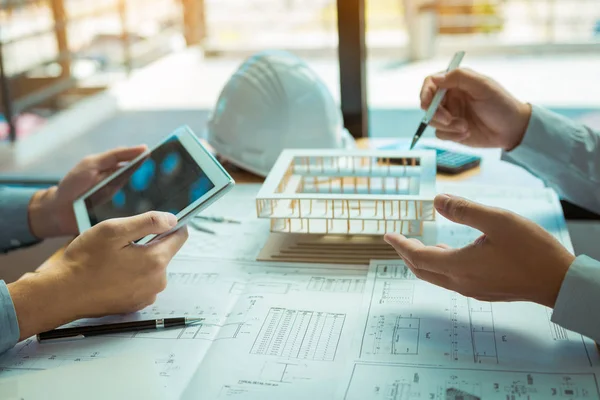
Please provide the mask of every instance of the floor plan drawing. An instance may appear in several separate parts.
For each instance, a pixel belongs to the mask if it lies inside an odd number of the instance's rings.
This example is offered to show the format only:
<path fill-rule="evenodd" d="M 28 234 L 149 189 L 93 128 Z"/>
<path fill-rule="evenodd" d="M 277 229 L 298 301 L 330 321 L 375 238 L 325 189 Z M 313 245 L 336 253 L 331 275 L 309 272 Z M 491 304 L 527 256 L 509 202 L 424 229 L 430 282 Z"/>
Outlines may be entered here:
<path fill-rule="evenodd" d="M 263 266 L 260 273 L 254 271 L 249 282 L 268 282 L 273 285 L 284 283 L 289 285 L 288 292 L 268 290 L 263 293 L 256 293 L 252 290 L 239 296 L 236 304 L 230 311 L 231 316 L 242 313 L 240 321 L 248 324 L 250 334 L 238 335 L 237 339 L 214 341 L 183 395 L 182 400 L 195 399 L 194 393 L 201 391 L 206 398 L 227 399 L 258 399 L 269 398 L 306 399 L 317 393 L 324 398 L 331 398 L 335 395 L 349 359 L 351 345 L 356 331 L 363 293 L 359 289 L 364 283 L 364 269 L 353 270 L 332 266 L 289 268 L 290 273 L 286 275 L 284 267 L 270 268 Z M 250 312 L 244 311 L 249 300 L 257 300 Z"/>
<path fill-rule="evenodd" d="M 391 355 L 408 354 L 417 355 L 419 346 L 420 334 L 420 318 L 413 318 L 410 314 L 407 316 L 397 315 L 389 319 L 384 315 L 375 316 L 371 321 L 369 328 L 371 337 L 367 344 L 365 342 L 364 354 L 374 355 L 378 355 L 386 352 Z"/>
<path fill-rule="evenodd" d="M 346 400 L 508 400 L 545 400 L 549 399 L 574 400 L 583 399 L 587 400 L 600 399 L 597 377 L 596 373 L 548 373 L 533 371 L 521 371 L 505 370 L 489 371 L 477 369 L 442 367 L 420 367 L 389 364 L 367 364 L 357 363 L 352 368 L 343 396 Z"/>
<path fill-rule="evenodd" d="M 561 328 L 550 322 L 551 314 L 547 308 L 531 303 L 492 303 L 474 300 L 423 281 L 415 280 L 404 268 L 402 261 L 372 261 L 368 277 L 363 305 L 363 324 L 357 355 L 360 361 L 401 363 L 419 365 L 475 364 L 491 368 L 500 368 L 504 365 L 521 364 L 525 358 L 535 366 L 556 365 L 560 364 L 583 370 L 598 365 L 598 355 L 593 342 L 576 333 Z"/>
<path fill-rule="evenodd" d="M 202 391 L 210 398 L 218 398 L 219 393 L 234 393 L 239 399 L 258 393 L 257 398 L 293 394 L 303 397 L 316 386 L 323 387 L 327 393 L 335 392 L 345 364 L 345 357 L 353 337 L 362 298 L 361 290 L 312 291 L 310 283 L 315 277 L 330 282 L 360 282 L 364 285 L 365 277 L 364 268 L 336 266 L 331 267 L 315 264 L 308 268 L 285 264 L 203 259 L 201 268 L 196 258 L 177 257 L 167 268 L 169 283 L 166 290 L 158 295 L 156 303 L 134 314 L 76 321 L 77 326 L 183 316 L 206 318 L 201 324 L 180 328 L 101 336 L 79 340 L 40 344 L 32 337 L 0 356 L 0 378 L 118 356 L 136 357 L 144 353 L 157 368 L 159 382 L 174 399 L 178 399 L 198 370 Z"/>
<path fill-rule="evenodd" d="M 498 364 L 499 362 L 497 351 L 496 334 L 494 327 L 494 322 L 492 304 L 488 302 L 483 302 L 472 299 L 467 299 L 467 310 L 471 327 L 473 354 L 474 363 L 487 363 Z M 457 295 L 456 303 L 460 301 Z"/>

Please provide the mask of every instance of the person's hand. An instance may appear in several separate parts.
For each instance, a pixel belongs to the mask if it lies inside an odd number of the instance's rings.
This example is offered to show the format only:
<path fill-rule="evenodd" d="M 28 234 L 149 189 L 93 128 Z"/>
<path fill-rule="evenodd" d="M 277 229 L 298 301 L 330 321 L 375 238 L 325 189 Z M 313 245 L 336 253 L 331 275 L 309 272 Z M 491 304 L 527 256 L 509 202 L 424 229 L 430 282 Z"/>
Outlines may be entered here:
<path fill-rule="evenodd" d="M 178 223 L 176 217 L 170 213 L 150 212 L 132 217 L 104 221 L 88 230 L 75 239 L 58 259 L 49 261 L 46 266 L 35 273 L 29 273 L 8 287 L 15 305 L 22 339 L 45 330 L 51 329 L 76 319 L 134 312 L 153 303 L 158 293 L 165 289 L 167 283 L 166 266 L 188 238 L 188 233 L 185 227 L 161 239 L 145 245 L 136 245 L 131 242 L 150 234 L 160 234 L 168 231 Z"/>
<path fill-rule="evenodd" d="M 453 141 L 474 147 L 497 147 L 506 150 L 511 150 L 519 145 L 526 131 L 531 114 L 531 106 L 518 100 L 509 93 L 493 80 L 468 69 L 457 69 L 447 73 L 443 73 L 427 77 L 424 82 L 420 93 L 421 108 L 425 110 L 429 107 L 438 88 L 448 90 L 438 110 L 430 123 L 436 130 L 436 136 L 441 139 Z"/>
<path fill-rule="evenodd" d="M 566 273 L 575 257 L 566 250 L 553 236 L 531 221 L 505 210 L 481 205 L 458 197 L 446 195 L 438 195 L 433 203 L 440 214 L 454 222 L 470 226 L 484 233 L 473 243 L 461 249 L 452 249 L 445 245 L 425 246 L 417 239 L 408 239 L 401 235 L 387 234 L 384 239 L 395 248 L 399 255 L 418 278 L 460 293 L 466 296 L 485 301 L 530 301 L 553 308 Z"/>
<path fill-rule="evenodd" d="M 59 236 L 76 235 L 78 231 L 73 209 L 73 202 L 92 187 L 116 171 L 126 163 L 137 157 L 147 150 L 146 145 L 126 148 L 119 148 L 103 153 L 86 157 L 73 168 L 60 182 L 58 186 L 39 191 L 33 196 L 29 206 L 29 221 L 31 230 L 34 236 L 41 239 Z"/>

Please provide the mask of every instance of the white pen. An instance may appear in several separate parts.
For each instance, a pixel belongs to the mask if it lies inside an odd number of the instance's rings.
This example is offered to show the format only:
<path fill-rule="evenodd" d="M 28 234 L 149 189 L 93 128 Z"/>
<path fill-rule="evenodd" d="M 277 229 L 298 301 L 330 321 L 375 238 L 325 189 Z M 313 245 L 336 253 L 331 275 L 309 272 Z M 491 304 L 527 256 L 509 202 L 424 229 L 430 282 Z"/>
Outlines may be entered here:
<path fill-rule="evenodd" d="M 447 90 L 445 89 L 439 89 L 436 93 L 417 130 L 413 138 L 410 148 L 412 150 L 424 132 L 426 128 L 435 114 L 445 95 Z M 453 57 L 446 71 L 449 72 L 459 67 L 460 64 L 465 54 L 465 51 L 458 51 Z"/>

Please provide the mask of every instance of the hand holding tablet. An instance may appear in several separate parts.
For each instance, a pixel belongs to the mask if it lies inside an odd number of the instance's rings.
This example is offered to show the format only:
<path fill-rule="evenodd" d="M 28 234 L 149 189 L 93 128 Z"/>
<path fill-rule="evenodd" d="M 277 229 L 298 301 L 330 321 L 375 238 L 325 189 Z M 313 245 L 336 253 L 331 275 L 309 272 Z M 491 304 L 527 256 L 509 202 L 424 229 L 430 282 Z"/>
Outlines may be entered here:
<path fill-rule="evenodd" d="M 150 211 L 162 211 L 175 214 L 179 222 L 174 228 L 159 237 L 165 236 L 185 224 L 198 213 L 223 195 L 234 186 L 234 181 L 213 156 L 208 152 L 189 128 L 184 126 L 178 129 L 157 146 L 145 152 L 125 166 L 98 184 L 74 202 L 74 211 L 79 231 L 83 232 L 101 222 L 109 219 L 127 217 Z M 159 236 L 152 234 L 134 241 L 139 244 L 145 244 Z"/>
<path fill-rule="evenodd" d="M 186 126 L 178 129 L 164 141 L 149 151 L 144 147 L 121 149 L 86 157 L 61 182 L 58 187 L 39 191 L 39 201 L 32 199 L 30 206 L 30 222 L 42 221 L 50 214 L 58 216 L 62 224 L 48 223 L 33 231 L 41 238 L 61 234 L 74 233 L 76 223 L 81 234 L 67 246 L 63 254 L 50 260 L 35 272 L 27 274 L 7 286 L 18 318 L 20 339 L 55 328 L 76 319 L 134 312 L 152 304 L 167 284 L 166 267 L 188 237 L 187 228 L 179 228 L 199 212 L 227 192 L 235 183 Z M 74 216 L 67 212 L 72 201 L 84 186 L 88 186 L 100 182 L 73 203 Z M 132 246 L 131 243 L 145 244 L 152 241 L 149 246 Z"/>

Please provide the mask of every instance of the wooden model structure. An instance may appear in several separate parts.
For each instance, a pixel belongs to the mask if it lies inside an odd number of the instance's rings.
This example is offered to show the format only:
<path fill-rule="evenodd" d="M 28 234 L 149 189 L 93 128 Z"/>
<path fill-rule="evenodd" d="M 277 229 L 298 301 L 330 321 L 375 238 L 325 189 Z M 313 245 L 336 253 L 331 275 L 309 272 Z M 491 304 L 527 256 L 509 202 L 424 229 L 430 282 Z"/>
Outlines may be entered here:
<path fill-rule="evenodd" d="M 423 222 L 435 220 L 434 206 L 436 163 L 434 151 L 423 151 L 330 150 L 283 150 L 256 198 L 257 216 L 271 220 L 271 231 L 294 234 L 347 235 L 381 235 L 392 232 L 419 237 L 423 231 Z"/>

